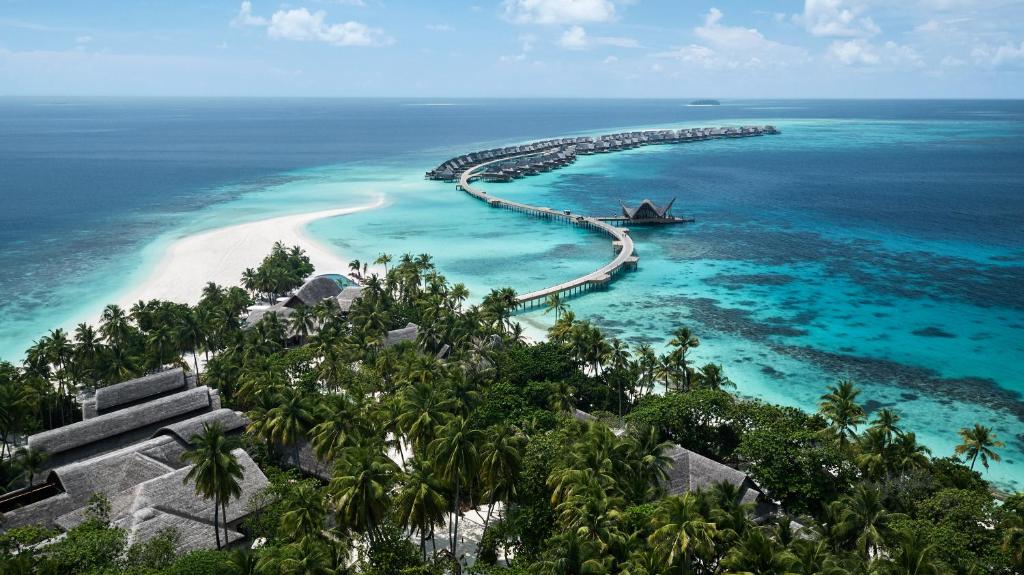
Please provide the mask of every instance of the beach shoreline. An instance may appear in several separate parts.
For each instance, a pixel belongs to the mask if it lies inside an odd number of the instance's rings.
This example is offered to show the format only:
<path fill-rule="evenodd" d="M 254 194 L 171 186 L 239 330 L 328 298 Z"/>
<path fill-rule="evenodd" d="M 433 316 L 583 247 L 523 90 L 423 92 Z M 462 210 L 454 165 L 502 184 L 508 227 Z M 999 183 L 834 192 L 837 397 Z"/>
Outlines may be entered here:
<path fill-rule="evenodd" d="M 226 287 L 239 285 L 242 272 L 247 268 L 257 266 L 270 251 L 274 243 L 279 241 L 289 246 L 298 245 L 303 249 L 318 273 L 344 273 L 348 267 L 348 260 L 335 249 L 324 244 L 307 231 L 307 226 L 317 220 L 338 217 L 381 207 L 386 203 L 384 197 L 380 195 L 374 203 L 275 217 L 217 228 L 178 238 L 163 248 L 154 265 L 143 277 L 142 281 L 129 285 L 114 298 L 115 303 L 126 308 L 141 300 L 157 299 L 195 305 L 199 301 L 204 286 L 211 281 Z"/>

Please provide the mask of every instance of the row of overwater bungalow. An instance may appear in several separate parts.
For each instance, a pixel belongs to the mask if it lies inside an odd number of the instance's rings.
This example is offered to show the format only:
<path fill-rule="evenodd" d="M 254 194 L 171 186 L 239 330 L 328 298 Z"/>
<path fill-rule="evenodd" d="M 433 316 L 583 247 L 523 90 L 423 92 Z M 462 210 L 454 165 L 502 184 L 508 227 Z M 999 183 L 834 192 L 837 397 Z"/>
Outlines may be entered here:
<path fill-rule="evenodd" d="M 434 180 L 456 181 L 465 170 L 483 163 L 505 160 L 500 168 L 489 170 L 483 179 L 493 181 L 508 181 L 514 178 L 538 173 L 571 163 L 577 154 L 584 155 L 616 151 L 654 144 L 664 144 L 723 138 L 733 138 L 776 134 L 780 133 L 773 125 L 760 126 L 718 127 L 637 131 L 602 135 L 543 140 L 523 145 L 479 151 L 452 158 L 426 173 L 426 178 Z M 551 162 L 561 156 L 561 163 Z"/>
<path fill-rule="evenodd" d="M 482 180 L 492 182 L 506 182 L 526 176 L 532 176 L 571 164 L 576 161 L 576 145 L 567 145 L 536 155 L 522 156 L 491 164 L 486 171 L 481 174 Z"/>

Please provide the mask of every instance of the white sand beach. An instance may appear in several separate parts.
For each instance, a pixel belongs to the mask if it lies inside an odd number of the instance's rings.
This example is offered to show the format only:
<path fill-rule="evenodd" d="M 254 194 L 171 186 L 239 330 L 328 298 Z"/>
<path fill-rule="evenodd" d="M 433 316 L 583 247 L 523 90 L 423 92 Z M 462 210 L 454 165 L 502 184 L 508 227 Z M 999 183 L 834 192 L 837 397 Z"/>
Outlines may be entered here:
<path fill-rule="evenodd" d="M 300 245 L 305 251 L 318 273 L 344 273 L 348 271 L 348 259 L 312 238 L 306 232 L 306 226 L 314 221 L 381 207 L 386 202 L 382 195 L 372 204 L 283 216 L 215 229 L 182 238 L 170 244 L 153 269 L 143 281 L 126 289 L 117 298 L 117 303 L 126 307 L 140 300 L 158 299 L 193 304 L 199 300 L 203 288 L 209 280 L 225 286 L 238 285 L 243 271 L 249 267 L 256 267 L 270 251 L 273 244 L 279 240 L 287 245 Z"/>

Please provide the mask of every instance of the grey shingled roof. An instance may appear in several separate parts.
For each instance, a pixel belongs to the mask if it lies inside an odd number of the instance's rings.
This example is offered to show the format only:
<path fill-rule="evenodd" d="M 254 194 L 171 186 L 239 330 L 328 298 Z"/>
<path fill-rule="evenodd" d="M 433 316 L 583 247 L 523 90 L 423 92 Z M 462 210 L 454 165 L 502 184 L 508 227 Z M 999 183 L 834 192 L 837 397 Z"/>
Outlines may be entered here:
<path fill-rule="evenodd" d="M 341 290 L 341 291 L 335 298 L 338 304 L 339 310 L 346 313 L 350 310 L 352 305 L 361 295 L 363 287 L 358 286 L 349 286 Z"/>
<path fill-rule="evenodd" d="M 191 418 L 165 426 L 156 431 L 155 436 L 166 435 L 171 436 L 186 444 L 190 443 L 194 437 L 201 433 L 205 424 L 218 422 L 226 434 L 244 428 L 248 423 L 247 418 L 239 412 L 226 408 L 222 408 Z"/>
<path fill-rule="evenodd" d="M 285 302 L 280 302 L 269 307 L 251 310 L 248 314 L 245 320 L 245 327 L 250 327 L 262 320 L 265 315 L 272 312 L 276 313 L 279 320 L 286 323 L 288 318 L 293 312 L 293 308 L 285 307 Z"/>
<path fill-rule="evenodd" d="M 209 409 L 211 404 L 211 390 L 207 387 L 203 386 L 109 413 L 30 436 L 27 443 L 30 448 L 47 452 L 52 457 L 57 454 L 70 451 L 126 433 L 204 409 Z"/>
<path fill-rule="evenodd" d="M 415 341 L 418 335 L 418 325 L 410 323 L 404 328 L 388 331 L 385 338 L 384 345 L 386 347 L 390 347 L 405 341 Z"/>
<path fill-rule="evenodd" d="M 129 543 L 150 538 L 169 526 L 177 529 L 183 538 L 178 551 L 184 551 L 213 546 L 213 501 L 205 499 L 196 493 L 193 484 L 184 480 L 192 466 L 171 470 L 150 479 L 136 483 L 110 496 L 111 510 L 110 515 L 112 523 L 127 530 L 129 534 Z M 257 465 L 244 450 L 236 448 L 233 452 L 243 470 L 243 477 L 240 481 L 242 496 L 229 502 L 226 512 L 227 525 L 235 524 L 250 513 L 249 500 L 270 483 Z M 56 519 L 56 523 L 65 529 L 69 529 L 85 520 L 85 508 L 78 508 Z"/>
<path fill-rule="evenodd" d="M 666 455 L 673 460 L 673 465 L 668 471 L 668 481 L 663 485 L 669 494 L 676 495 L 692 491 L 710 489 L 715 483 L 726 482 L 742 489 L 741 503 L 755 504 L 760 494 L 753 482 L 743 472 L 679 446 L 674 446 Z"/>
<path fill-rule="evenodd" d="M 285 304 L 287 307 L 294 307 L 298 305 L 313 306 L 325 299 L 336 297 L 342 291 L 337 281 L 329 277 L 323 276 L 317 276 L 307 281 Z"/>
<path fill-rule="evenodd" d="M 186 386 L 185 372 L 181 367 L 173 369 L 135 379 L 98 389 L 95 395 L 97 410 L 102 413 L 112 411 L 120 406 L 137 402 L 146 398 L 166 393 Z"/>

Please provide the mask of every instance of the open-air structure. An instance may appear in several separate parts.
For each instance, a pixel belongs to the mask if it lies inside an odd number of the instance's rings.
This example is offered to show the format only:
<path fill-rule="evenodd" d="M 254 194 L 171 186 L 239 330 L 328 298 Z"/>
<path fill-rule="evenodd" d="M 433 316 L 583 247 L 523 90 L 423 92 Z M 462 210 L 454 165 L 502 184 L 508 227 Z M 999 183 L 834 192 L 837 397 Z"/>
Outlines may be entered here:
<path fill-rule="evenodd" d="M 687 223 L 696 221 L 692 218 L 675 217 L 672 213 L 672 208 L 677 198 L 673 199 L 662 207 L 648 199 L 644 199 L 635 207 L 629 207 L 620 201 L 622 211 L 620 215 L 615 216 L 599 217 L 599 220 L 618 225 L 658 225 Z"/>

